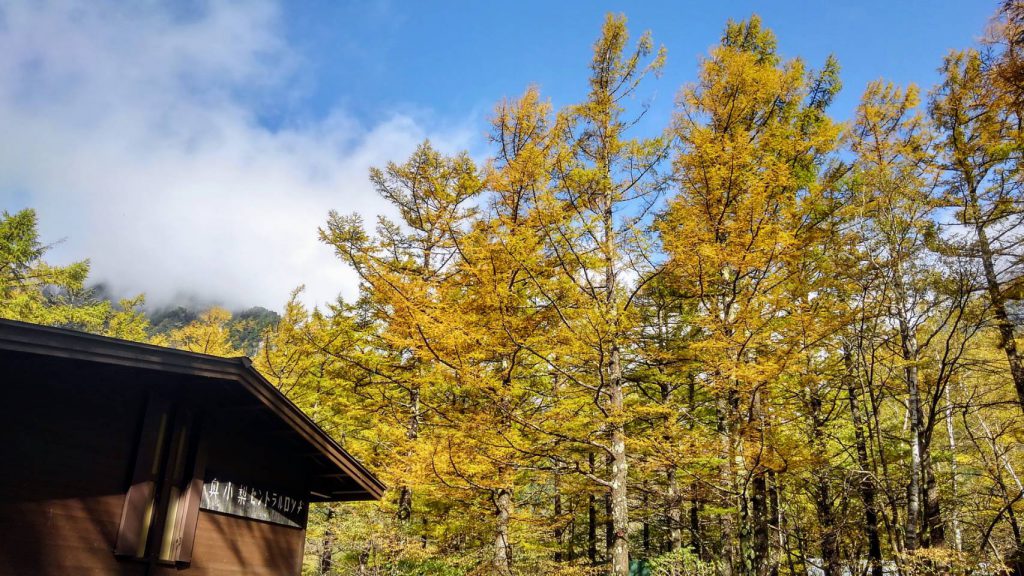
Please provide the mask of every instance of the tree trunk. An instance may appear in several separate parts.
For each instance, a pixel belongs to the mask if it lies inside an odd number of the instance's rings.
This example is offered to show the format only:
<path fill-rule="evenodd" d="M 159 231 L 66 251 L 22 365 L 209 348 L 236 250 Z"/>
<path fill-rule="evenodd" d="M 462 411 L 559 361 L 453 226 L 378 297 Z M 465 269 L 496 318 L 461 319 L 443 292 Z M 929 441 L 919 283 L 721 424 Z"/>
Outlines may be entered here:
<path fill-rule="evenodd" d="M 829 482 L 826 476 L 820 475 L 817 482 L 816 504 L 817 514 L 821 532 L 821 553 L 823 564 L 824 576 L 841 576 L 842 572 L 835 519 Z"/>
<path fill-rule="evenodd" d="M 496 527 L 492 565 L 496 574 L 504 576 L 512 574 L 512 558 L 509 535 L 509 522 L 512 510 L 512 491 L 506 488 L 500 488 L 492 496 L 495 505 L 496 515 Z"/>
<path fill-rule="evenodd" d="M 739 488 L 735 471 L 738 467 L 738 461 L 741 457 L 737 444 L 740 440 L 733 432 L 733 417 L 736 401 L 734 391 L 730 391 L 727 398 L 720 399 L 718 409 L 718 429 L 722 453 L 727 456 L 723 461 L 719 470 L 721 489 L 725 495 L 723 505 L 734 509 L 719 515 L 721 552 L 726 576 L 730 576 L 744 572 L 745 561 L 743 554 L 745 550 L 743 524 L 741 518 L 745 518 L 746 498 Z"/>
<path fill-rule="evenodd" d="M 934 471 L 934 463 L 931 457 L 930 447 L 922 451 L 922 460 L 925 483 L 925 492 L 926 498 L 925 515 L 928 525 L 928 547 L 943 547 L 945 543 L 945 526 L 941 511 L 940 497 L 938 484 Z"/>
<path fill-rule="evenodd" d="M 812 426 L 811 433 L 816 459 L 820 467 L 817 475 L 816 485 L 815 504 L 819 526 L 821 531 L 820 540 L 821 555 L 823 563 L 824 576 L 841 576 L 841 566 L 839 552 L 837 529 L 830 483 L 831 479 L 827 469 L 829 458 L 824 441 L 825 433 L 823 429 L 824 425 L 821 413 L 821 400 L 817 392 L 812 389 L 809 401 L 811 412 Z"/>
<path fill-rule="evenodd" d="M 752 481 L 752 531 L 753 573 L 757 576 L 765 576 L 771 563 L 769 561 L 769 525 L 767 471 L 762 469 L 755 472 Z"/>
<path fill-rule="evenodd" d="M 622 353 L 617 335 L 613 334 L 608 346 L 608 399 L 611 430 L 610 456 L 611 460 L 611 480 L 610 484 L 612 539 L 610 544 L 612 576 L 630 576 L 630 557 L 629 540 L 630 528 L 629 497 L 629 463 L 626 457 L 626 425 L 623 419 L 626 403 L 626 381 L 623 376 Z M 604 223 L 605 265 L 604 276 L 605 302 L 612 326 L 616 324 L 617 306 L 615 299 L 615 237 L 611 198 L 607 197 L 604 209 Z"/>
<path fill-rule="evenodd" d="M 954 549 L 957 553 L 962 551 L 962 532 L 959 521 L 959 506 L 957 457 L 957 445 L 954 430 L 950 385 L 945 387 L 946 404 L 945 415 L 947 436 L 951 454 L 950 465 L 951 479 L 950 486 L 953 504 L 950 510 L 950 519 L 954 540 Z"/>
<path fill-rule="evenodd" d="M 674 466 L 667 471 L 667 500 L 666 504 L 667 510 L 668 538 L 668 548 L 669 552 L 676 552 L 682 548 L 682 533 L 681 500 L 679 494 L 679 490 L 676 481 L 676 471 Z"/>
<path fill-rule="evenodd" d="M 399 488 L 398 509 L 396 515 L 397 519 L 404 522 L 409 520 L 411 516 L 412 502 L 412 494 L 411 489 L 406 486 L 402 486 Z"/>
<path fill-rule="evenodd" d="M 596 497 L 592 492 L 588 496 L 588 526 L 587 553 L 589 561 L 593 565 L 597 563 L 597 508 Z M 593 472 L 595 468 L 595 455 L 591 452 L 588 456 L 590 471 Z"/>
<path fill-rule="evenodd" d="M 900 335 L 903 359 L 906 364 L 904 374 L 908 391 L 908 408 L 910 424 L 910 441 L 911 447 L 910 480 L 907 489 L 907 513 L 905 521 L 905 549 L 909 552 L 915 551 L 919 546 L 919 538 L 921 511 L 921 482 L 923 473 L 921 447 L 921 426 L 920 417 L 922 413 L 919 386 L 917 362 L 918 358 L 917 344 L 908 322 L 901 314 L 900 322 Z"/>
<path fill-rule="evenodd" d="M 767 576 L 773 564 L 770 557 L 770 539 L 769 489 L 768 480 L 769 470 L 758 455 L 754 461 L 754 468 L 752 472 L 750 491 L 750 525 L 747 529 L 750 536 L 750 548 L 752 556 L 751 570 L 755 576 Z M 751 399 L 751 409 L 749 418 L 758 431 L 759 445 L 763 450 L 770 424 L 766 420 L 763 408 L 763 398 L 759 392 L 755 392 Z"/>
<path fill-rule="evenodd" d="M 778 576 L 779 567 L 781 562 L 780 556 L 781 552 L 784 548 L 784 544 L 781 529 L 782 510 L 780 506 L 781 492 L 781 484 L 778 480 L 778 476 L 774 470 L 770 470 L 767 475 L 768 487 L 769 537 L 772 531 L 779 535 L 775 546 L 769 548 L 769 574 L 772 576 Z"/>
<path fill-rule="evenodd" d="M 612 442 L 612 468 L 611 493 L 613 536 L 611 564 L 611 573 L 615 576 L 629 576 L 628 527 L 628 510 L 627 489 L 628 467 L 626 458 L 625 433 L 622 424 L 616 424 L 613 429 Z M 620 384 L 613 392 L 613 396 L 617 396 L 617 403 L 621 408 L 622 402 L 622 393 Z M 617 352 L 615 356 L 617 365 Z"/>
<path fill-rule="evenodd" d="M 407 426 L 406 435 L 407 439 L 414 442 L 419 436 L 420 421 L 421 417 L 420 412 L 420 397 L 418 388 L 409 390 L 410 398 L 410 408 L 411 412 Z M 396 515 L 397 519 L 402 522 L 408 521 L 412 515 L 412 492 L 410 488 L 406 486 L 399 486 L 399 492 L 398 507 Z"/>
<path fill-rule="evenodd" d="M 918 412 L 919 440 L 921 455 L 922 488 L 925 524 L 921 544 L 925 547 L 943 547 L 945 543 L 945 528 L 942 515 L 938 483 L 935 475 L 931 449 L 934 427 L 935 417 L 934 413 L 929 412 L 931 419 L 925 420 L 923 409 Z M 924 403 L 919 401 L 919 407 Z"/>
<path fill-rule="evenodd" d="M 646 557 L 650 557 L 650 548 L 651 542 L 650 535 L 650 518 L 647 512 L 649 505 L 649 497 L 647 491 L 643 495 L 643 499 L 644 517 L 642 525 L 642 544 L 645 556 Z"/>
<path fill-rule="evenodd" d="M 604 552 L 605 556 L 605 561 L 610 561 L 613 555 L 614 533 L 614 529 L 612 513 L 612 498 L 609 490 L 604 496 L 605 514 L 604 523 L 605 533 L 604 538 L 605 548 Z"/>
<path fill-rule="evenodd" d="M 689 510 L 689 524 L 690 542 L 691 550 L 697 555 L 700 560 L 707 560 L 705 543 L 700 523 L 700 500 L 695 496 L 691 500 Z M 697 484 L 695 481 L 691 486 L 691 490 L 696 494 L 697 488 Z"/>
<path fill-rule="evenodd" d="M 790 575 L 795 575 L 799 573 L 796 567 L 794 560 L 795 555 L 791 545 L 791 538 L 788 530 L 785 511 L 782 506 L 777 506 L 776 520 L 779 537 L 779 544 L 781 552 L 785 555 L 787 567 Z M 781 492 L 781 484 L 775 483 L 773 499 L 777 502 L 782 501 Z M 800 564 L 804 564 L 803 559 Z M 806 574 L 806 569 L 802 571 Z"/>
<path fill-rule="evenodd" d="M 565 527 L 562 523 L 562 499 L 556 484 L 556 492 L 553 501 L 553 507 L 554 519 L 556 523 L 556 527 L 554 531 L 556 546 L 554 557 L 555 562 L 561 562 L 563 558 Z"/>
<path fill-rule="evenodd" d="M 851 419 L 853 424 L 857 459 L 860 470 L 859 492 L 865 509 L 864 528 L 868 543 L 868 558 L 871 576 L 883 576 L 881 549 L 878 521 L 878 513 L 875 501 L 877 490 L 874 477 L 871 471 L 867 447 L 867 442 L 860 405 L 855 374 L 855 368 L 851 353 L 847 351 L 844 356 L 844 361 L 846 365 L 846 372 L 845 376 L 851 412 Z"/>
<path fill-rule="evenodd" d="M 323 543 L 319 559 L 319 572 L 320 576 L 329 576 L 333 569 L 334 534 L 333 529 L 332 522 L 334 518 L 334 510 L 328 507 L 326 515 L 326 521 L 327 527 L 324 534 Z"/>
<path fill-rule="evenodd" d="M 977 224 L 978 246 L 985 276 L 986 285 L 1000 338 L 1000 345 L 1008 361 L 1012 378 L 1014 382 L 1020 408 L 1024 412 L 1024 360 L 1020 357 L 1016 344 L 1014 325 L 1011 321 L 1007 312 L 1005 298 L 995 269 L 994 254 L 984 225 Z M 972 200 L 977 211 L 977 197 L 972 193 Z"/>
<path fill-rule="evenodd" d="M 576 519 L 575 508 L 576 510 L 575 500 L 573 500 L 574 503 L 571 507 L 572 513 L 571 511 L 569 526 L 569 531 L 567 539 L 567 555 L 566 559 L 570 562 L 573 562 L 576 558 L 576 551 L 575 547 L 576 537 Z"/>

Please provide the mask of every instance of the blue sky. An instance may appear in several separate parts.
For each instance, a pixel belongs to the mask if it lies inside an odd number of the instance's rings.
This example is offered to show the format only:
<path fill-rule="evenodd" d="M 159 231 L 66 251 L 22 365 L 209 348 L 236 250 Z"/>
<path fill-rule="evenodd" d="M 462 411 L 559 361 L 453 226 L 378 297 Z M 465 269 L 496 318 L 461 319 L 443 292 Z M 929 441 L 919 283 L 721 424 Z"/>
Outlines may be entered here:
<path fill-rule="evenodd" d="M 582 97 L 591 47 L 606 13 L 626 14 L 633 34 L 650 29 L 656 42 L 667 47 L 669 56 L 663 77 L 648 84 L 645 95 L 653 98 L 652 122 L 667 117 L 679 86 L 694 79 L 700 58 L 717 42 L 726 21 L 756 14 L 777 34 L 784 57 L 803 57 L 812 67 L 820 64 L 828 54 L 836 54 L 843 68 L 844 90 L 833 109 L 836 116 L 848 117 L 867 81 L 881 78 L 930 86 L 943 55 L 950 49 L 969 46 L 980 37 L 996 3 L 982 0 L 894 1 L 731 1 L 561 2 L 528 0 L 502 4 L 490 2 L 301 2 L 285 7 L 286 33 L 316 79 L 307 96 L 293 108 L 274 111 L 278 114 L 322 114 L 339 104 L 372 122 L 399 108 L 445 118 L 461 118 L 470 113 L 486 114 L 500 97 L 519 94 L 527 84 L 535 83 L 559 105 Z"/>
<path fill-rule="evenodd" d="M 0 210 L 36 208 L 44 241 L 56 244 L 50 259 L 60 263 L 89 257 L 94 278 L 121 294 L 145 293 L 158 306 L 187 296 L 237 307 L 255 305 L 279 308 L 295 286 L 306 285 L 305 301 L 318 304 L 356 293 L 357 280 L 316 237 L 329 209 L 361 213 L 368 220 L 392 210 L 374 195 L 365 176 L 369 167 L 402 160 L 426 137 L 448 152 L 466 148 L 479 159 L 486 156 L 487 117 L 495 104 L 535 83 L 558 106 L 584 97 L 590 50 L 606 12 L 625 13 L 635 34 L 648 29 L 669 52 L 663 76 L 649 82 L 639 96 L 653 107 L 639 130 L 655 134 L 664 126 L 679 88 L 696 77 L 699 59 L 717 42 L 725 22 L 757 13 L 778 35 L 781 54 L 819 65 L 830 52 L 840 59 L 844 88 L 832 111 L 837 118 L 847 119 L 867 81 L 879 78 L 929 87 L 937 78 L 935 70 L 948 49 L 970 46 L 980 37 L 996 3 L 989 0 L 856 2 L 656 1 L 632 4 L 582 1 L 452 2 L 205 0 L 0 0 L 0 193 Z"/>

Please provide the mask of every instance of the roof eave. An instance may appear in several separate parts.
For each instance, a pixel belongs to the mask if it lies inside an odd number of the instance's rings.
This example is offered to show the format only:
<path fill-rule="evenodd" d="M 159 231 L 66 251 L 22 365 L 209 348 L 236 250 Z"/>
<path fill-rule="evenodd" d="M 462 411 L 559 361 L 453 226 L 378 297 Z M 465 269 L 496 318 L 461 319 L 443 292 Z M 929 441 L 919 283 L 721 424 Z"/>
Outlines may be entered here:
<path fill-rule="evenodd" d="M 329 462 L 349 476 L 373 499 L 380 499 L 387 487 L 349 454 L 282 393 L 258 372 L 247 357 L 225 358 L 107 337 L 61 328 L 56 328 L 0 318 L 0 349 L 72 359 L 236 381 L 273 413 L 286 422 L 294 431 L 320 451 Z"/>

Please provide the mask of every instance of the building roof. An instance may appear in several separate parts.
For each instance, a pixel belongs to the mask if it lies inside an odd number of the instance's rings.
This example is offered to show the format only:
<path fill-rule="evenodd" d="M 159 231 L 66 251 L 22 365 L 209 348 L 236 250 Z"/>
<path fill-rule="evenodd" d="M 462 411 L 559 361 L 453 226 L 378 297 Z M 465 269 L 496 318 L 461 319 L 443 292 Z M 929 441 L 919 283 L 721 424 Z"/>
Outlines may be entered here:
<path fill-rule="evenodd" d="M 95 335 L 72 330 L 0 319 L 0 350 L 207 378 L 222 381 L 232 386 L 237 386 L 253 400 L 253 405 L 268 413 L 282 424 L 285 430 L 310 448 L 307 454 L 318 478 L 323 479 L 322 485 L 314 488 L 311 500 L 328 501 L 380 499 L 386 487 L 382 483 L 255 369 L 247 357 L 225 358 Z M 197 378 L 197 386 L 203 382 Z"/>

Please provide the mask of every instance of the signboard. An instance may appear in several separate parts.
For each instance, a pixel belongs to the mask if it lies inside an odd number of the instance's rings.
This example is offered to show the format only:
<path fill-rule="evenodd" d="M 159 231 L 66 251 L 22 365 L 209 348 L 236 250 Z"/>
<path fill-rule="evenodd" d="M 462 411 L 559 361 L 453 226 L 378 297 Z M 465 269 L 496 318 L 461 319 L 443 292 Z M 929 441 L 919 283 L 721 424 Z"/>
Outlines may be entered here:
<path fill-rule="evenodd" d="M 212 478 L 204 482 L 200 508 L 206 510 L 299 528 L 303 527 L 308 502 L 295 496 L 246 484 Z"/>

